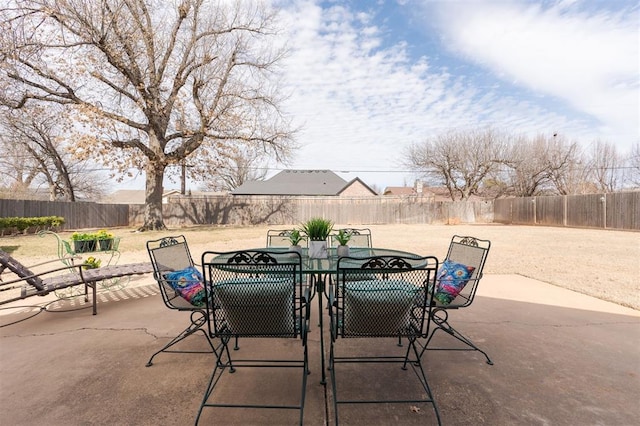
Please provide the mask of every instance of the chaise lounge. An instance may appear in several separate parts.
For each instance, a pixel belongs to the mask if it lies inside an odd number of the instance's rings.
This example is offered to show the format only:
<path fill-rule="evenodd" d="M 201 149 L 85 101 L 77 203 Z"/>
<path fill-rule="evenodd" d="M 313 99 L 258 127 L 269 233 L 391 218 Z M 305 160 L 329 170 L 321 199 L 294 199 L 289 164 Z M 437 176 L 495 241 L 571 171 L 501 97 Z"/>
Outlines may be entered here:
<path fill-rule="evenodd" d="M 0 305 L 35 296 L 44 296 L 53 291 L 83 284 L 85 301 L 88 301 L 88 288 L 92 289 L 93 316 L 97 314 L 96 283 L 103 280 L 133 275 L 137 275 L 154 272 L 150 262 L 107 266 L 94 269 L 83 269 L 82 264 L 59 267 L 36 273 L 30 270 L 7 253 L 0 249 L 0 275 L 7 269 L 15 274 L 18 278 L 3 282 L 0 276 L 0 296 L 3 292 L 15 289 L 20 289 L 20 296 L 13 295 L 5 299 L 0 297 Z"/>

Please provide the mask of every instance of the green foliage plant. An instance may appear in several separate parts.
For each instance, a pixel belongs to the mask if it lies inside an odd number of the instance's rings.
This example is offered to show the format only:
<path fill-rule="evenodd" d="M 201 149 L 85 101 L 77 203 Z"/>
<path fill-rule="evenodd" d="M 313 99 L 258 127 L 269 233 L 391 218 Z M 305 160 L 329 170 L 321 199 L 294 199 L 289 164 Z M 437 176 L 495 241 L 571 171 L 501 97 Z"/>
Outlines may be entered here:
<path fill-rule="evenodd" d="M 74 232 L 71 236 L 71 240 L 74 241 L 86 241 L 97 240 L 96 236 L 92 233 L 86 233 Z"/>
<path fill-rule="evenodd" d="M 95 269 L 100 267 L 101 261 L 99 258 L 96 258 L 92 256 L 89 256 L 85 261 L 82 266 L 85 269 Z"/>
<path fill-rule="evenodd" d="M 113 239 L 115 235 L 103 229 L 93 233 L 86 233 L 74 232 L 71 236 L 71 241 L 83 241 L 102 240 Z"/>
<path fill-rule="evenodd" d="M 31 230 L 28 232 L 36 232 L 42 229 L 49 229 L 56 228 L 65 223 L 64 217 L 54 216 L 43 216 L 41 217 L 6 217 L 0 218 L 0 235 L 4 235 L 6 232 L 10 234 L 15 232 L 24 233 L 28 230 Z"/>
<path fill-rule="evenodd" d="M 312 241 L 323 241 L 327 239 L 333 228 L 333 224 L 330 220 L 318 217 L 309 219 L 309 220 L 302 224 L 301 225 L 303 231 L 307 234 L 308 238 Z"/>
<path fill-rule="evenodd" d="M 295 229 L 290 232 L 288 237 L 290 242 L 291 246 L 295 246 L 299 245 L 300 241 L 304 240 L 305 238 L 302 234 L 299 229 Z"/>
<path fill-rule="evenodd" d="M 340 229 L 335 237 L 336 241 L 341 245 L 347 245 L 351 237 L 351 232 L 343 229 Z"/>
<path fill-rule="evenodd" d="M 95 234 L 97 240 L 105 240 L 112 239 L 114 238 L 114 234 L 107 231 L 108 230 L 102 229 L 98 231 Z"/>

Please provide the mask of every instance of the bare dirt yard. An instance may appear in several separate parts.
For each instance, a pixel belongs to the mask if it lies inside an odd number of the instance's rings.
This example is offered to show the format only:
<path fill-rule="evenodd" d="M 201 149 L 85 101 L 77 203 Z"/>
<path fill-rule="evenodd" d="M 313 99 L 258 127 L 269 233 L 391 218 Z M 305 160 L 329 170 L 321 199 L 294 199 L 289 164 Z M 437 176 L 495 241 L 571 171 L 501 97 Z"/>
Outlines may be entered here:
<path fill-rule="evenodd" d="M 485 274 L 518 274 L 640 310 L 640 233 L 620 231 L 490 224 L 492 225 L 385 225 L 355 226 L 371 228 L 373 246 L 398 249 L 424 255 L 435 255 L 440 259 L 444 258 L 450 240 L 453 235 L 467 235 L 490 240 L 491 248 L 485 269 Z M 212 250 L 221 251 L 262 247 L 266 244 L 266 233 L 268 229 L 289 229 L 294 226 L 283 226 L 235 227 L 199 227 L 140 233 L 132 229 L 122 228 L 109 230 L 120 237 L 121 263 L 148 261 L 145 245 L 146 241 L 172 235 L 185 235 L 196 263 L 203 251 Z M 25 264 L 30 265 L 55 258 L 58 246 L 53 236 L 5 236 L 0 239 L 0 247 Z M 70 232 L 60 234 L 65 240 L 70 238 Z"/>

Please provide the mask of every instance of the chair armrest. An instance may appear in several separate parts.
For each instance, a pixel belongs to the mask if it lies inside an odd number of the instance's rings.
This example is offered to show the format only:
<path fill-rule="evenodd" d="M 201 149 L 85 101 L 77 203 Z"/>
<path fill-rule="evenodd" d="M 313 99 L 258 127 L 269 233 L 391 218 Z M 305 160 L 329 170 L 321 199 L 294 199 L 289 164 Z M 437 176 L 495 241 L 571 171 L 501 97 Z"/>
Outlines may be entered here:
<path fill-rule="evenodd" d="M 66 266 L 53 269 L 36 273 L 8 281 L 1 281 L 0 286 L 4 287 L 10 284 L 13 284 L 25 281 L 25 282 L 29 279 L 37 277 L 41 277 L 45 275 L 51 274 L 56 272 L 65 271 L 72 273 L 76 273 L 75 269 L 79 269 L 77 272 L 84 282 L 82 271 L 82 265 L 78 265 Z"/>
<path fill-rule="evenodd" d="M 47 264 L 52 263 L 61 262 L 61 259 L 54 259 L 42 262 L 35 264 L 25 266 L 29 269 Z M 82 257 L 77 255 L 66 257 L 65 256 L 64 260 L 71 260 L 73 261 L 78 260 L 82 260 Z M 73 267 L 78 265 L 73 265 L 75 266 L 67 266 L 62 268 L 64 268 Z"/>

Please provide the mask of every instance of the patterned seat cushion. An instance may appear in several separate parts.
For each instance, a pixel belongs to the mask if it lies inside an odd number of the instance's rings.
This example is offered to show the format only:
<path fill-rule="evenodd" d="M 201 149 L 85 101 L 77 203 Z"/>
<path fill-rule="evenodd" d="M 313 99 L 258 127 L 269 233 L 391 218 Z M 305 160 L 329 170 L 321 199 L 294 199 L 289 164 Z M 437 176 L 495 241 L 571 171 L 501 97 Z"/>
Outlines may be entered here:
<path fill-rule="evenodd" d="M 203 278 L 200 272 L 194 266 L 190 266 L 184 269 L 167 273 L 165 274 L 165 278 L 169 285 L 183 298 L 196 307 L 204 307 L 206 300 L 205 290 L 202 283 L 203 282 Z"/>
<path fill-rule="evenodd" d="M 436 281 L 438 286 L 434 295 L 434 299 L 444 305 L 449 305 L 460 293 L 471 278 L 476 267 L 466 265 L 448 260 L 445 260 L 438 272 Z"/>

